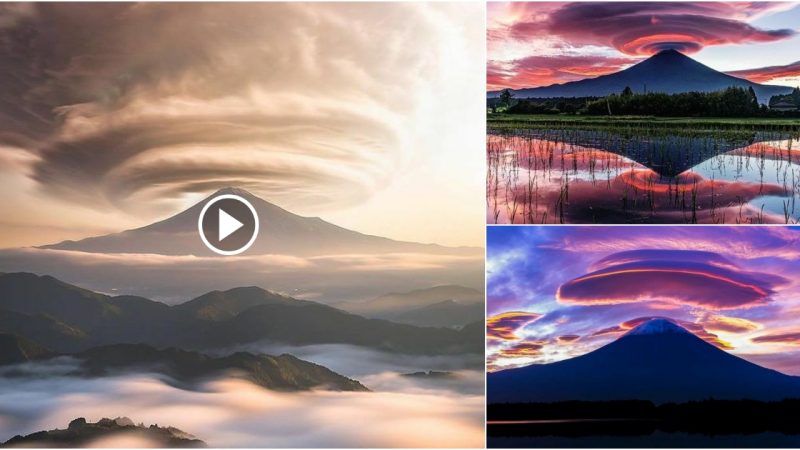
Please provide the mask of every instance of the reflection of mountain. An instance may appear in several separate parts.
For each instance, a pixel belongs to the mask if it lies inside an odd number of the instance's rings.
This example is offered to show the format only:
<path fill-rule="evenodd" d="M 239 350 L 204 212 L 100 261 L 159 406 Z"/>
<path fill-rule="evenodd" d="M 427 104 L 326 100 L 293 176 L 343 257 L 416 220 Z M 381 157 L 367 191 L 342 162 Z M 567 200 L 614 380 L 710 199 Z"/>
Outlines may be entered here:
<path fill-rule="evenodd" d="M 692 59 L 675 50 L 664 50 L 642 62 L 619 72 L 588 79 L 536 88 L 516 89 L 515 94 L 517 98 L 587 97 L 592 96 L 604 96 L 614 93 L 620 94 L 625 87 L 630 87 L 635 93 L 650 92 L 676 93 L 685 92 L 710 92 L 722 90 L 731 86 L 747 88 L 753 87 L 760 102 L 766 104 L 771 96 L 792 92 L 792 87 L 765 85 L 756 83 L 719 72 Z M 491 98 L 498 96 L 500 92 L 491 92 L 487 95 Z"/>
<path fill-rule="evenodd" d="M 372 318 L 378 318 L 421 326 L 444 326 L 453 327 L 483 320 L 484 314 L 484 296 L 480 291 L 460 286 L 441 286 L 402 293 L 396 293 L 388 294 L 366 302 L 356 302 L 342 303 L 335 306 L 350 312 Z"/>
<path fill-rule="evenodd" d="M 441 246 L 398 241 L 351 231 L 329 223 L 317 217 L 301 217 L 263 200 L 244 190 L 235 188 L 226 188 L 220 190 L 185 211 L 159 222 L 140 228 L 109 235 L 88 238 L 77 241 L 67 241 L 43 247 L 52 249 L 73 250 L 95 253 L 145 253 L 169 255 L 192 255 L 215 256 L 198 238 L 198 217 L 203 207 L 210 199 L 223 194 L 235 194 L 247 199 L 256 209 L 260 222 L 260 235 L 246 254 L 322 255 L 360 253 L 394 253 L 473 254 L 478 250 L 473 248 L 450 248 Z"/>
<path fill-rule="evenodd" d="M 598 130 L 587 122 L 584 129 L 576 129 L 566 133 L 562 130 L 552 129 L 545 127 L 524 130 L 524 137 L 559 143 L 564 143 L 592 149 L 598 149 L 619 155 L 643 165 L 664 177 L 675 177 L 712 158 L 762 142 L 785 139 L 785 135 L 778 132 L 751 132 L 722 136 L 712 130 L 698 129 L 691 135 L 682 135 L 680 129 L 673 129 L 665 133 L 658 133 L 644 126 L 640 131 L 641 135 L 636 135 L 634 131 L 610 128 Z"/>
<path fill-rule="evenodd" d="M 104 438 L 118 438 L 117 445 L 134 446 L 151 446 L 155 448 L 190 448 L 207 447 L 204 442 L 181 430 L 173 427 L 169 427 L 136 425 L 132 420 L 126 417 L 119 417 L 115 419 L 104 418 L 95 423 L 89 423 L 83 418 L 78 418 L 70 422 L 67 429 L 58 429 L 38 432 L 25 436 L 17 436 L 2 444 L 3 447 L 44 448 L 73 448 L 95 446 L 98 441 Z M 105 446 L 109 446 L 113 442 L 105 441 Z"/>
<path fill-rule="evenodd" d="M 639 326 L 614 342 L 582 356 L 549 364 L 535 365 L 493 373 L 488 376 L 487 395 L 490 403 L 515 402 L 551 402 L 573 400 L 651 400 L 657 402 L 679 402 L 711 398 L 726 399 L 778 400 L 786 398 L 800 398 L 800 377 L 793 377 L 759 366 L 727 353 L 707 343 L 676 324 L 664 319 L 654 319 Z"/>
<path fill-rule="evenodd" d="M 299 345 L 336 343 L 362 346 L 381 350 L 412 354 L 444 354 L 477 353 L 483 351 L 483 337 L 468 327 L 462 330 L 438 328 L 424 328 L 375 319 L 369 319 L 318 303 L 277 295 L 256 287 L 237 288 L 222 292 L 213 292 L 186 303 L 173 307 L 141 297 L 125 296 L 111 297 L 75 287 L 51 277 L 22 273 L 0 274 L 0 318 L 0 331 L 17 334 L 58 352 L 76 352 L 93 346 L 126 343 L 145 343 L 161 348 L 172 346 L 197 349 L 212 348 L 262 341 Z"/>

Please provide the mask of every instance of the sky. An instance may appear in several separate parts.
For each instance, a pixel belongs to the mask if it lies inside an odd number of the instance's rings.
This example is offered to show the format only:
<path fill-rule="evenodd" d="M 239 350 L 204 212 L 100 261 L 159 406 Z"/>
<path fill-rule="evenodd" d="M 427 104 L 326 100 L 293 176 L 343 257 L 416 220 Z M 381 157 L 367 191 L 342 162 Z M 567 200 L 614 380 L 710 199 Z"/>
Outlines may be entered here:
<path fill-rule="evenodd" d="M 51 243 L 140 227 L 177 213 L 223 187 L 238 186 L 300 215 L 317 216 L 346 228 L 397 239 L 453 245 L 483 246 L 483 198 L 484 72 L 485 63 L 484 8 L 480 3 L 448 4 L 169 3 L 63 4 L 0 3 L 0 188 L 0 248 Z"/>
<path fill-rule="evenodd" d="M 553 362 L 585 354 L 619 338 L 627 331 L 653 317 L 667 317 L 717 347 L 760 365 L 794 375 L 800 374 L 800 228 L 764 226 L 605 227 L 545 226 L 514 227 L 498 226 L 487 229 L 487 354 L 489 370 Z"/>
<path fill-rule="evenodd" d="M 487 54 L 487 90 L 513 89 L 544 86 L 595 77 L 624 69 L 663 49 L 676 49 L 715 69 L 759 83 L 794 86 L 800 85 L 800 5 L 796 2 L 540 2 L 489 2 L 488 7 Z"/>

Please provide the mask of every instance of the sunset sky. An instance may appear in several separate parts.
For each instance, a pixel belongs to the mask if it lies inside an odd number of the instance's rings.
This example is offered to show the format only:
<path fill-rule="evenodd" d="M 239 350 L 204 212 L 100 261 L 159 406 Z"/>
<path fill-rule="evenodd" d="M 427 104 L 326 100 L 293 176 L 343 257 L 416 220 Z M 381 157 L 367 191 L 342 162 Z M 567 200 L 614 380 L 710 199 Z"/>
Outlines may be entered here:
<path fill-rule="evenodd" d="M 552 2 L 490 3 L 488 7 L 488 35 L 487 90 L 544 86 L 595 77 L 624 69 L 663 49 L 676 49 L 715 69 L 761 83 L 794 86 L 800 85 L 800 24 L 800 4 L 793 2 L 581 2 L 572 3 Z"/>
<path fill-rule="evenodd" d="M 399 239 L 455 245 L 483 246 L 483 171 L 485 16 L 483 4 L 431 4 L 181 3 L 47 4 L 0 3 L 0 178 L 0 248 L 49 243 L 143 226 L 185 209 L 221 187 L 237 186 L 301 215 L 316 216 L 357 231 Z"/>
<path fill-rule="evenodd" d="M 649 317 L 668 317 L 708 342 L 758 364 L 794 375 L 800 374 L 800 227 L 590 227 L 535 227 L 489 227 L 487 258 L 488 358 L 490 370 L 556 361 L 584 354 L 614 340 Z"/>

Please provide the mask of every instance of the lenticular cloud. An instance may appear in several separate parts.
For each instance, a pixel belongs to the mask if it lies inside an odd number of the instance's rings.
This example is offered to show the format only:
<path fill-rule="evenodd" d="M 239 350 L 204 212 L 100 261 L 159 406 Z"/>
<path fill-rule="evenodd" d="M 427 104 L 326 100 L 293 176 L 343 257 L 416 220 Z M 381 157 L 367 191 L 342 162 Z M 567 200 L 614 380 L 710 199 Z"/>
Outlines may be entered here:
<path fill-rule="evenodd" d="M 720 256 L 709 252 L 658 250 L 643 250 L 618 253 L 603 259 L 593 267 L 593 271 L 564 283 L 558 290 L 557 298 L 560 303 L 585 305 L 633 303 L 643 301 L 653 301 L 700 307 L 715 310 L 746 308 L 769 303 L 774 287 L 786 281 L 776 276 L 744 271 Z"/>

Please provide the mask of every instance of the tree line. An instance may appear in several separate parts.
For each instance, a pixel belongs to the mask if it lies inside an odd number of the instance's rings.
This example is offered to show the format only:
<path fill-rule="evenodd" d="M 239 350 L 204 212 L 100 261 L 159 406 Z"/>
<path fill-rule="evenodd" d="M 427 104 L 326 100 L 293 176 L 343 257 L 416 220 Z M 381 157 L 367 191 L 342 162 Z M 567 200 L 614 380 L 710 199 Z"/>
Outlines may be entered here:
<path fill-rule="evenodd" d="M 504 90 L 498 98 L 488 103 L 493 112 L 505 112 L 511 114 L 577 114 L 603 116 L 626 115 L 641 115 L 675 117 L 800 117 L 800 111 L 782 111 L 770 110 L 766 105 L 760 104 L 753 88 L 731 87 L 715 92 L 691 92 L 670 94 L 653 92 L 647 93 L 635 93 L 628 86 L 619 94 L 613 94 L 603 97 L 551 98 L 547 99 L 515 99 L 511 90 Z M 780 96 L 782 100 L 798 98 L 796 104 L 800 105 L 800 88 L 787 96 Z M 774 96 L 770 103 L 779 101 Z"/>

